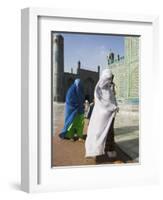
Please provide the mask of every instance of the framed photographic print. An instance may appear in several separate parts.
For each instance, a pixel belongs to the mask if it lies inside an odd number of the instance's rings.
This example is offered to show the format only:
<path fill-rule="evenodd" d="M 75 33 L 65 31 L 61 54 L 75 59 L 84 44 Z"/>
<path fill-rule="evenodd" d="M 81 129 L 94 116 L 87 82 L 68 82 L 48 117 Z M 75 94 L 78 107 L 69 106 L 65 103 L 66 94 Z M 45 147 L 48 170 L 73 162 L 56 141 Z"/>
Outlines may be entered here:
<path fill-rule="evenodd" d="M 144 16 L 86 12 L 58 10 L 39 8 L 27 8 L 22 10 L 22 148 L 21 152 L 22 174 L 22 190 L 27 192 L 46 191 L 52 191 L 93 188 L 102 188 L 131 185 L 154 184 L 158 182 L 158 164 L 157 147 L 159 131 L 157 125 L 157 112 L 153 106 L 158 97 L 158 93 L 151 95 L 151 91 L 157 86 L 158 52 L 158 16 Z"/>

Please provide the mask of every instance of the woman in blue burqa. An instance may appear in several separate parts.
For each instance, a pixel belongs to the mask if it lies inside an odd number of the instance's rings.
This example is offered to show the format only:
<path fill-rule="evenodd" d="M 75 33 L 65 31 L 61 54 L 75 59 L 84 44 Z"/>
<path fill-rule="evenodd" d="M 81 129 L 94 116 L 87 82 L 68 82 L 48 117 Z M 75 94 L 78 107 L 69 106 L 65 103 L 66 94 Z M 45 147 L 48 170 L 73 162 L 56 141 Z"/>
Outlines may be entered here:
<path fill-rule="evenodd" d="M 72 84 L 68 90 L 66 95 L 65 110 L 65 118 L 64 127 L 61 132 L 59 136 L 63 139 L 72 139 L 76 137 L 82 139 L 83 137 L 84 119 L 84 99 L 83 88 L 82 83 L 80 79 L 76 79 L 73 84 Z"/>

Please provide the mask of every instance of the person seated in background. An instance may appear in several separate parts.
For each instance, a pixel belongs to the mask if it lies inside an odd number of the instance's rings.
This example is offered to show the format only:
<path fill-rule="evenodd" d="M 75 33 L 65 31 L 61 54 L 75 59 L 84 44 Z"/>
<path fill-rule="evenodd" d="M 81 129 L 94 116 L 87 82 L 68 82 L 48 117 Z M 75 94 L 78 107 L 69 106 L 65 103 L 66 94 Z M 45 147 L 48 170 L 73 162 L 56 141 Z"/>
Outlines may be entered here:
<path fill-rule="evenodd" d="M 90 105 L 88 100 L 86 99 L 84 103 L 84 117 L 87 117 L 87 115 L 89 108 Z"/>
<path fill-rule="evenodd" d="M 93 100 L 90 104 L 86 115 L 86 117 L 90 122 L 90 120 L 94 106 L 94 98 Z"/>

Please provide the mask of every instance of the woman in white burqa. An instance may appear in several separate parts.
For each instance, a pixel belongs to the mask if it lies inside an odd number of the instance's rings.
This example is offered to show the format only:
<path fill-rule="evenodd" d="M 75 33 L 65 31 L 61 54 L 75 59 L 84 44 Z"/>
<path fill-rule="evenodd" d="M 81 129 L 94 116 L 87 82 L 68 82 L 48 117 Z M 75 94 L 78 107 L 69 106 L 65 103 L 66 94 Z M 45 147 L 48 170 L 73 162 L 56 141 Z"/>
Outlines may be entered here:
<path fill-rule="evenodd" d="M 105 147 L 108 136 L 109 133 L 110 135 L 110 129 L 113 124 L 116 113 L 118 110 L 118 108 L 114 92 L 112 86 L 112 77 L 113 77 L 112 73 L 110 69 L 107 69 L 103 70 L 102 74 L 95 88 L 94 96 L 95 102 L 94 108 L 91 116 L 90 121 L 88 128 L 86 141 L 85 145 L 86 151 L 86 157 L 94 157 L 105 154 L 106 149 Z M 108 151 L 107 153 L 109 157 L 114 157 L 116 156 L 116 152 L 114 151 Z"/>

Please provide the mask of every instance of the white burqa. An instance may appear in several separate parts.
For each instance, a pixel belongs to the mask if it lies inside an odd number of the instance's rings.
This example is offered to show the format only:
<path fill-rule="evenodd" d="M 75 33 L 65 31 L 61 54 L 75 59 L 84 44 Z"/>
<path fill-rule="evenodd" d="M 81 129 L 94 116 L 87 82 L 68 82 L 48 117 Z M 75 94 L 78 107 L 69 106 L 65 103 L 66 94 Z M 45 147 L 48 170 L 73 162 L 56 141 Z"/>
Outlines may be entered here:
<path fill-rule="evenodd" d="M 111 79 L 112 75 L 111 70 L 107 69 L 105 69 L 102 73 L 102 74 L 95 88 L 94 96 L 95 100 L 95 104 L 89 124 L 88 128 L 86 141 L 85 143 L 86 153 L 86 157 L 92 157 L 104 154 L 105 145 L 108 132 L 112 121 L 115 116 L 117 108 L 117 104 L 115 96 L 113 91 L 111 88 Z"/>

